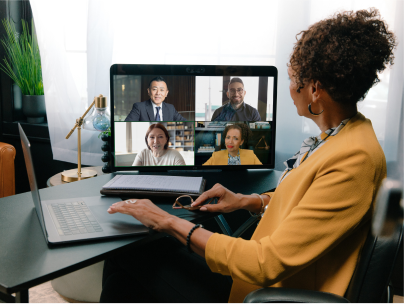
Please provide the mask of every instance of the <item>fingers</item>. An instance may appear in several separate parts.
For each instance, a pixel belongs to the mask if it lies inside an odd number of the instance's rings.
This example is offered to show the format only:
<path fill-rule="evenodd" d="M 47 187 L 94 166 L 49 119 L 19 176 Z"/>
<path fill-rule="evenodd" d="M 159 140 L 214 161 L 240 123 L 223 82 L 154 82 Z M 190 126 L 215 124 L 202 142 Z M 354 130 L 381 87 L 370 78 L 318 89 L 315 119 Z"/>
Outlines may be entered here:
<path fill-rule="evenodd" d="M 107 211 L 108 213 L 113 214 L 118 212 L 127 214 L 127 210 L 125 208 L 127 204 L 125 201 L 120 201 L 122 202 L 118 202 L 111 205 Z"/>
<path fill-rule="evenodd" d="M 210 198 L 219 197 L 223 196 L 228 190 L 220 184 L 215 184 L 210 190 L 206 191 L 199 196 L 192 204 L 192 206 L 198 206 L 203 204 L 204 202 Z"/>
<path fill-rule="evenodd" d="M 216 204 L 205 204 L 199 209 L 200 211 L 213 212 L 226 212 L 226 210 L 225 206 L 220 205 Z"/>
<path fill-rule="evenodd" d="M 127 199 L 129 200 L 122 201 L 112 204 L 108 210 L 107 211 L 108 213 L 113 214 L 119 212 L 119 213 L 130 214 L 129 211 L 133 208 L 136 203 L 140 203 L 143 201 L 149 201 L 147 200 L 131 199 Z"/>

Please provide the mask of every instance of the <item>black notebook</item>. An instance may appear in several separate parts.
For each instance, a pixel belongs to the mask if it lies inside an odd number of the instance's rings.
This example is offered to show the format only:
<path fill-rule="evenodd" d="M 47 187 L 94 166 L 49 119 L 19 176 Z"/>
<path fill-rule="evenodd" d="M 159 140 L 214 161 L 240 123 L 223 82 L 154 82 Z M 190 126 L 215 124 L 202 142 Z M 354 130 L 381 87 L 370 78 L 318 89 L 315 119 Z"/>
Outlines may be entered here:
<path fill-rule="evenodd" d="M 205 186 L 205 180 L 201 177 L 175 176 L 142 175 L 141 175 L 117 175 L 101 188 L 101 194 L 107 195 L 126 196 L 130 196 L 137 195 L 137 197 L 162 196 L 176 196 L 188 194 L 189 195 L 195 197 L 199 196 L 204 190 Z"/>

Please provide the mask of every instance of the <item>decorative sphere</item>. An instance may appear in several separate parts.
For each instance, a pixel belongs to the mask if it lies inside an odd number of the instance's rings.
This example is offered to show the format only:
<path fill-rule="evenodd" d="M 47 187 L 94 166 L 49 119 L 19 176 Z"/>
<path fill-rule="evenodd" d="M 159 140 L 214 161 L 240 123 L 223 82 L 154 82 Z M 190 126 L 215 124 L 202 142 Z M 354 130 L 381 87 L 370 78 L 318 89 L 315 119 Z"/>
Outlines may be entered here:
<path fill-rule="evenodd" d="M 109 156 L 109 152 L 105 152 L 103 156 L 101 158 L 102 161 L 105 162 L 109 162 L 110 158 Z"/>
<path fill-rule="evenodd" d="M 109 144 L 107 141 L 103 146 L 102 144 L 101 150 L 105 152 L 108 151 L 109 151 Z"/>
<path fill-rule="evenodd" d="M 102 134 L 101 139 L 103 141 L 108 141 L 109 140 L 109 136 L 106 134 Z"/>
<path fill-rule="evenodd" d="M 110 168 L 108 163 L 106 163 L 102 168 L 102 172 L 105 173 L 110 173 Z"/>
<path fill-rule="evenodd" d="M 94 119 L 93 121 L 93 125 L 96 130 L 101 131 L 105 131 L 110 127 L 110 123 L 107 117 L 103 115 L 98 114 Z"/>

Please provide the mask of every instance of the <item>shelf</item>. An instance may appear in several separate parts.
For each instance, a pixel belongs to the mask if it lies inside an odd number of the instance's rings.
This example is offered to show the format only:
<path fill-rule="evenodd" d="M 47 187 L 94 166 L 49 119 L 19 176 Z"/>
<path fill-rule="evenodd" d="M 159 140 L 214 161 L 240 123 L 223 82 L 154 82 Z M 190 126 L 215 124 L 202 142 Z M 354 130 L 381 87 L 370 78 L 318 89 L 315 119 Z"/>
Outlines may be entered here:
<path fill-rule="evenodd" d="M 212 132 L 222 131 L 224 130 L 224 126 L 223 128 L 195 128 L 195 131 L 214 131 Z M 272 131 L 270 130 L 272 129 L 249 129 L 253 132 Z"/>
<path fill-rule="evenodd" d="M 212 152 L 195 152 L 195 155 L 198 156 L 210 156 L 214 153 Z"/>
<path fill-rule="evenodd" d="M 2 135 L 6 138 L 20 138 L 18 127 L 18 123 L 20 123 L 22 127 L 28 138 L 32 141 L 36 141 L 50 143 L 50 137 L 47 123 L 35 124 L 31 124 L 26 121 L 22 120 L 23 121 L 7 122 L 3 122 L 3 126 Z"/>
<path fill-rule="evenodd" d="M 214 127 L 216 128 L 195 128 L 195 131 L 223 131 L 225 127 L 218 128 Z"/>

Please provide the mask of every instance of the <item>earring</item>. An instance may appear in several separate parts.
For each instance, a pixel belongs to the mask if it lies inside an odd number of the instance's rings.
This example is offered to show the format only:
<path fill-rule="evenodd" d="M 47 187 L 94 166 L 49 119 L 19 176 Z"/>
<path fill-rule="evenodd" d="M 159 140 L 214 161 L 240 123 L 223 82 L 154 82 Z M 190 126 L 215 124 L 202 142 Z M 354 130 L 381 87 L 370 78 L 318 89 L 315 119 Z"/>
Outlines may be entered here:
<path fill-rule="evenodd" d="M 308 106 L 308 109 L 310 113 L 314 116 L 318 116 L 324 112 L 324 108 L 320 113 L 316 113 L 312 112 L 311 106 L 311 102 Z"/>

